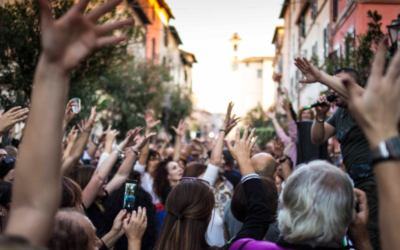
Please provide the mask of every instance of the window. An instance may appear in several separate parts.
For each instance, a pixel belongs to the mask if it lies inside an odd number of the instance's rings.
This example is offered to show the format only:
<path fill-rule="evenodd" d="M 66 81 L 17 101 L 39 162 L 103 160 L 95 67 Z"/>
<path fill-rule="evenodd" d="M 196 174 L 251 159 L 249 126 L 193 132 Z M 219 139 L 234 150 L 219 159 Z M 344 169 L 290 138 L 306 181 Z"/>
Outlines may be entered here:
<path fill-rule="evenodd" d="M 299 74 L 299 70 L 296 70 L 295 75 L 295 83 L 296 93 L 298 90 L 298 82 Z"/>
<path fill-rule="evenodd" d="M 301 35 L 302 37 L 306 37 L 306 23 L 304 15 L 301 19 L 300 23 L 301 27 L 300 26 Z"/>
<path fill-rule="evenodd" d="M 237 44 L 235 44 L 234 47 L 234 51 L 237 51 Z"/>
<path fill-rule="evenodd" d="M 329 29 L 329 25 L 324 29 L 323 34 L 324 52 L 324 56 L 326 59 L 329 55 L 329 35 L 328 31 Z"/>
<path fill-rule="evenodd" d="M 333 21 L 336 22 L 339 16 L 339 0 L 333 0 Z"/>
<path fill-rule="evenodd" d="M 246 67 L 250 66 L 249 65 L 249 63 L 246 63 Z"/>
<path fill-rule="evenodd" d="M 311 6 L 311 18 L 314 20 L 316 17 L 318 13 L 317 2 L 317 0 L 312 0 L 310 4 Z"/>
<path fill-rule="evenodd" d="M 168 38 L 169 28 L 165 26 L 164 27 L 164 44 L 166 48 L 168 45 Z"/>
<path fill-rule="evenodd" d="M 185 68 L 184 73 L 184 78 L 187 83 L 188 78 L 187 71 Z"/>
<path fill-rule="evenodd" d="M 312 57 L 316 58 L 318 55 L 318 44 L 316 41 L 315 43 L 312 47 Z"/>
<path fill-rule="evenodd" d="M 165 70 L 166 64 L 166 57 L 163 57 L 162 64 L 162 65 L 164 68 Z"/>
<path fill-rule="evenodd" d="M 155 50 L 156 42 L 154 37 L 152 40 L 152 58 L 155 59 Z"/>
<path fill-rule="evenodd" d="M 294 89 L 294 80 L 295 79 L 291 78 L 291 84 L 290 91 L 290 95 L 293 99 L 294 95 L 293 91 Z"/>
<path fill-rule="evenodd" d="M 258 70 L 257 72 L 257 76 L 258 78 L 262 78 L 262 70 Z"/>

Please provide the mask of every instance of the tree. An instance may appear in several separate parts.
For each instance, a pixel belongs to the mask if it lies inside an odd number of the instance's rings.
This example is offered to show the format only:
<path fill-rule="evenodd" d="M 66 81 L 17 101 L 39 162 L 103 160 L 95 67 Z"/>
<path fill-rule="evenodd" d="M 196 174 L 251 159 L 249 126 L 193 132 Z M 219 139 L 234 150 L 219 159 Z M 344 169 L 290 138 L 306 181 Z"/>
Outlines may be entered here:
<path fill-rule="evenodd" d="M 344 53 L 339 56 L 335 53 L 332 53 L 325 61 L 324 67 L 326 72 L 329 74 L 333 74 L 336 69 L 340 67 L 350 67 L 356 69 L 360 74 L 364 83 L 366 83 L 370 74 L 372 62 L 374 57 L 375 52 L 380 41 L 385 36 L 381 29 L 382 23 L 381 24 L 382 16 L 376 11 L 368 11 L 367 14 L 371 21 L 368 24 L 368 29 L 365 34 L 359 34 L 355 38 L 353 34 L 346 34 L 344 41 Z"/>
<path fill-rule="evenodd" d="M 163 67 L 155 64 L 151 61 L 139 61 L 127 52 L 128 45 L 134 43 L 141 43 L 144 38 L 142 26 L 131 26 L 121 31 L 128 36 L 127 42 L 113 46 L 105 47 L 97 51 L 80 64 L 80 66 L 71 73 L 69 98 L 76 97 L 82 99 L 82 110 L 70 124 L 78 123 L 80 119 L 87 117 L 90 112 L 90 107 L 96 105 L 103 116 L 101 122 L 105 125 L 111 124 L 120 131 L 121 138 L 132 127 L 144 124 L 141 114 L 147 109 L 153 109 L 158 117 L 162 116 L 164 105 L 164 83 L 170 81 L 169 71 Z M 5 4 L 4 8 L 0 7 L 0 108 L 8 108 L 15 105 L 29 106 L 33 77 L 40 51 L 40 14 L 36 2 L 32 0 L 21 0 L 11 4 Z M 51 4 L 55 18 L 58 18 L 69 10 L 74 3 L 74 0 L 52 0 Z M 100 24 L 111 20 L 118 20 L 127 18 L 131 16 L 129 9 L 121 12 L 114 11 L 102 18 Z M 179 110 L 179 102 L 173 101 L 170 110 Z M 91 0 L 92 7 L 103 3 L 106 0 Z M 171 118 L 175 117 L 175 113 L 172 113 Z"/>
<path fill-rule="evenodd" d="M 258 136 L 258 140 L 257 144 L 262 145 L 264 145 L 272 140 L 275 135 L 276 135 L 274 127 L 272 121 L 265 116 L 263 108 L 259 103 L 258 106 L 250 110 L 247 114 L 244 120 L 244 122 L 252 127 L 256 128 L 255 136 Z M 243 133 L 244 130 L 240 132 Z"/>

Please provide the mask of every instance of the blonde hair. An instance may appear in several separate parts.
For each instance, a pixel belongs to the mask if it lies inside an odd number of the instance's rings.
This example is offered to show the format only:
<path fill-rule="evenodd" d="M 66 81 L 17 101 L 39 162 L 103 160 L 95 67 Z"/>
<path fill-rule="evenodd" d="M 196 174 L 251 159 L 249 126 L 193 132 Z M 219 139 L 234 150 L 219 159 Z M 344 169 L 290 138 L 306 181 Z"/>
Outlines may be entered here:
<path fill-rule="evenodd" d="M 297 114 L 297 120 L 302 120 L 301 117 L 302 111 L 304 110 L 305 106 L 303 106 L 299 108 Z M 315 116 L 314 110 L 310 109 L 309 110 L 311 113 L 311 120 L 314 120 Z"/>
<path fill-rule="evenodd" d="M 353 210 L 355 207 L 355 197 L 352 185 L 349 179 L 344 172 L 327 162 L 319 160 L 311 162 L 300 167 L 289 177 L 281 196 L 283 205 L 278 218 L 280 231 L 283 238 L 289 242 L 303 242 L 321 244 L 325 244 L 332 241 L 341 242 L 346 234 L 346 230 L 353 217 Z"/>

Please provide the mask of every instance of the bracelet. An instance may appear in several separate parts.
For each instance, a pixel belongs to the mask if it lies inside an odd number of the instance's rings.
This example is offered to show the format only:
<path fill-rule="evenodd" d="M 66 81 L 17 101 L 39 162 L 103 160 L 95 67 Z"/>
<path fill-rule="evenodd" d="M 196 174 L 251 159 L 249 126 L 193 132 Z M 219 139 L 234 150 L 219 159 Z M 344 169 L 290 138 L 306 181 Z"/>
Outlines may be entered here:
<path fill-rule="evenodd" d="M 134 150 L 134 147 L 131 147 L 131 149 L 138 157 L 140 155 L 140 151 L 138 151 Z"/>
<path fill-rule="evenodd" d="M 325 121 L 325 119 L 318 119 L 317 115 L 316 117 L 316 121 L 320 123 L 324 123 Z"/>
<path fill-rule="evenodd" d="M 285 157 L 283 159 L 279 159 L 279 163 L 283 163 L 287 160 L 287 156 L 283 156 Z"/>
<path fill-rule="evenodd" d="M 225 132 L 226 134 L 226 130 L 221 129 L 220 132 Z"/>
<path fill-rule="evenodd" d="M 93 139 L 95 140 L 92 140 L 93 144 L 97 146 L 97 148 L 100 144 L 97 139 Z"/>
<path fill-rule="evenodd" d="M 85 133 L 86 132 L 90 134 L 92 132 L 87 130 L 84 129 L 84 128 L 82 129 Z"/>
<path fill-rule="evenodd" d="M 115 146 L 114 149 L 115 152 L 122 157 L 124 157 L 124 153 L 117 147 L 119 146 Z"/>

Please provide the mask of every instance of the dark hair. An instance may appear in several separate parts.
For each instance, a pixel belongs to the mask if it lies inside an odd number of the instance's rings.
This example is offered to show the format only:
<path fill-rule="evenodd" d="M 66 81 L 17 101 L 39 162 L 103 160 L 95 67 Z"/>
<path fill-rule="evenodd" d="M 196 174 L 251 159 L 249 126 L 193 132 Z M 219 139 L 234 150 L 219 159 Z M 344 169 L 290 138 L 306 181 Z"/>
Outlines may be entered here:
<path fill-rule="evenodd" d="M 294 165 L 293 167 L 293 162 L 291 158 L 292 157 L 286 156 L 287 160 L 288 158 L 289 164 L 290 169 L 293 169 Z"/>
<path fill-rule="evenodd" d="M 60 208 L 76 208 L 82 205 L 82 190 L 78 184 L 74 181 L 71 179 L 67 177 L 63 177 L 62 180 L 62 198 L 59 209 Z"/>
<path fill-rule="evenodd" d="M 170 186 L 168 178 L 168 171 L 167 166 L 170 161 L 171 163 L 171 160 L 165 160 L 158 163 L 154 171 L 154 177 L 153 190 L 155 195 L 160 199 L 162 198 L 162 194 L 164 189 Z"/>
<path fill-rule="evenodd" d="M 5 209 L 10 210 L 10 206 L 12 195 L 12 184 L 8 182 L 0 182 L 0 205 L 4 207 Z M 0 232 L 4 232 L 3 224 L 2 223 L 0 219 Z"/>
<path fill-rule="evenodd" d="M 198 180 L 190 179 L 182 181 L 173 188 L 170 195 L 167 200 L 165 207 L 166 215 L 156 246 L 153 250 L 172 250 L 179 249 L 202 250 L 210 248 L 206 240 L 206 234 L 210 217 L 215 204 L 214 195 L 211 189 Z"/>
<path fill-rule="evenodd" d="M 231 211 L 234 218 L 243 223 L 246 218 L 248 213 L 248 209 L 247 202 L 243 188 L 242 182 L 239 182 L 234 192 L 231 202 Z M 269 201 L 271 209 L 271 215 L 273 219 L 272 223 L 275 221 L 277 213 L 278 203 L 278 192 L 274 181 L 269 178 L 264 177 L 260 177 L 261 180 L 267 194 Z"/>
<path fill-rule="evenodd" d="M 84 190 L 91 178 L 96 169 L 94 166 L 89 165 L 85 165 L 81 167 L 76 171 L 76 175 L 73 180 L 79 185 L 82 190 Z"/>
<path fill-rule="evenodd" d="M 14 169 L 14 167 L 16 159 L 12 157 L 5 157 L 0 163 L 0 178 L 3 179 L 8 173 L 10 171 L 13 169 Z"/>
<path fill-rule="evenodd" d="M 340 68 L 334 71 L 333 75 L 336 75 L 341 73 L 345 73 L 351 76 L 359 86 L 363 87 L 363 84 L 362 79 L 358 71 L 352 68 L 342 67 L 344 68 Z"/>
<path fill-rule="evenodd" d="M 234 159 L 230 152 L 228 151 L 230 150 L 223 150 L 223 155 L 225 163 L 225 165 L 230 166 L 228 167 L 233 167 L 234 165 Z"/>
<path fill-rule="evenodd" d="M 109 173 L 108 178 L 107 177 L 108 182 L 113 179 L 115 175 L 118 171 L 120 167 L 124 160 L 124 158 L 120 157 L 118 157 L 117 161 L 116 161 L 111 170 Z"/>
<path fill-rule="evenodd" d="M 196 162 L 192 162 L 194 163 L 189 163 L 185 170 L 184 171 L 183 176 L 186 177 L 198 177 L 206 171 L 207 167 L 205 164 L 198 163 Z"/>
<path fill-rule="evenodd" d="M 142 187 L 138 186 L 135 195 L 135 206 L 146 207 L 147 223 L 147 227 L 145 232 L 142 238 L 141 245 L 141 250 L 149 250 L 153 249 L 156 242 L 158 234 L 157 229 L 157 213 L 155 205 L 152 202 L 152 198 L 150 194 L 145 191 Z M 110 195 L 105 204 L 104 221 L 104 233 L 110 231 L 113 225 L 114 220 L 123 207 L 125 189 L 124 185 L 118 189 Z M 128 243 L 127 239 L 124 234 L 116 243 L 114 246 L 114 250 L 124 250 L 128 249 Z"/>
<path fill-rule="evenodd" d="M 91 223 L 84 219 L 84 215 L 76 211 L 70 210 L 60 210 L 56 215 L 53 223 L 53 227 L 51 231 L 51 235 L 48 244 L 48 248 L 51 250 L 87 250 L 89 243 L 89 237 L 82 224 L 83 223 Z"/>
<path fill-rule="evenodd" d="M 157 157 L 157 155 L 160 159 L 161 158 L 159 152 L 155 150 L 151 149 L 149 149 L 148 158 L 147 156 L 146 166 L 147 166 L 150 159 L 153 158 Z"/>

